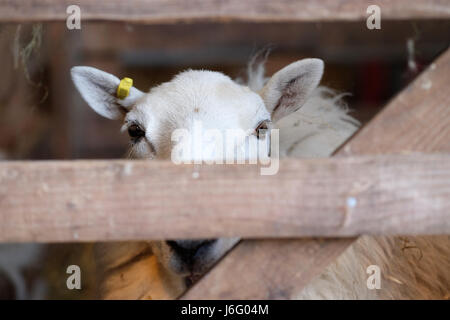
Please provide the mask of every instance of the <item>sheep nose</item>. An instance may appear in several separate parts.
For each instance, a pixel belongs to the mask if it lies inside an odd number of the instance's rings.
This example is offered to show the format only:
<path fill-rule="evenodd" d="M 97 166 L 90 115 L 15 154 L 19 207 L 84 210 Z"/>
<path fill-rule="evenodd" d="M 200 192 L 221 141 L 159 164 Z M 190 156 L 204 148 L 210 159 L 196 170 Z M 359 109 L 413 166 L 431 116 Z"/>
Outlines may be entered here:
<path fill-rule="evenodd" d="M 169 247 L 170 247 L 178 254 L 187 258 L 194 256 L 196 252 L 198 252 L 201 248 L 206 247 L 210 245 L 216 241 L 214 240 L 179 240 L 175 241 L 166 241 Z"/>

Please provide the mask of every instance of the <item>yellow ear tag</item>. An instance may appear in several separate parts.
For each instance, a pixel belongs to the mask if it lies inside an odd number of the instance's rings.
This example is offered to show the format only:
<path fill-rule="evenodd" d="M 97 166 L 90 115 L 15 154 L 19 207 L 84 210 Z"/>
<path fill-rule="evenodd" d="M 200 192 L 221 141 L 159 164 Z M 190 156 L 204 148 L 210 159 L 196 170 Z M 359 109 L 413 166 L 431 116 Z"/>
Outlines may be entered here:
<path fill-rule="evenodd" d="M 125 77 L 120 82 L 118 87 L 117 88 L 117 93 L 116 91 L 117 98 L 122 99 L 124 99 L 129 95 L 130 89 L 131 88 L 133 84 L 133 80 L 131 78 Z"/>

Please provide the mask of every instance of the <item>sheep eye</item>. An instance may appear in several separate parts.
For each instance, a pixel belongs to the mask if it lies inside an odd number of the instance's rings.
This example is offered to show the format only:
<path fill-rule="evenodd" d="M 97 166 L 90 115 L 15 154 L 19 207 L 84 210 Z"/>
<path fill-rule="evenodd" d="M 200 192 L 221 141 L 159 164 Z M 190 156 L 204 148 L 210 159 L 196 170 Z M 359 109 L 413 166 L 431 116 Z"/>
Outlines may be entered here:
<path fill-rule="evenodd" d="M 129 127 L 128 128 L 128 133 L 130 137 L 136 140 L 146 135 L 145 134 L 145 133 L 138 125 L 134 124 Z"/>
<path fill-rule="evenodd" d="M 258 126 L 256 127 L 255 132 L 256 135 L 258 139 L 262 138 L 264 134 L 267 134 L 267 132 L 270 128 L 270 124 L 271 124 L 270 120 L 265 120 L 261 122 L 260 122 Z M 264 131 L 266 132 L 263 132 Z"/>

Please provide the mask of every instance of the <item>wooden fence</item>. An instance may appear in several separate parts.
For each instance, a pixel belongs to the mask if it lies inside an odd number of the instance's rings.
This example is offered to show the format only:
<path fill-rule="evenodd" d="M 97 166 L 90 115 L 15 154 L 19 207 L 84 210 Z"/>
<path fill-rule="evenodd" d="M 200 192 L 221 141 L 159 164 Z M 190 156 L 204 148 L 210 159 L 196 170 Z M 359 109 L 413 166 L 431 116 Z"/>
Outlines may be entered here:
<path fill-rule="evenodd" d="M 82 20 L 101 20 L 134 22 L 154 24 L 159 23 L 170 23 L 182 21 L 192 22 L 201 21 L 241 21 L 264 22 L 313 21 L 345 21 L 364 20 L 367 16 L 367 8 L 371 5 L 376 4 L 382 8 L 382 19 L 444 19 L 450 16 L 449 2 L 445 0 L 379 0 L 375 3 L 370 0 L 280 0 L 276 1 L 266 0 L 215 0 L 209 1 L 195 0 L 191 1 L 177 0 L 110 0 L 106 1 L 80 0 L 74 2 L 70 0 L 43 0 L 39 1 L 29 0 L 0 0 L 0 21 L 14 22 L 33 21 L 50 21 L 65 20 L 67 16 L 66 10 L 68 6 L 75 4 L 82 8 Z"/>
<path fill-rule="evenodd" d="M 271 177 L 260 177 L 255 168 L 236 166 L 209 166 L 198 168 L 158 162 L 147 163 L 137 161 L 7 162 L 0 164 L 0 241 L 70 241 L 237 236 L 254 238 L 315 236 L 340 237 L 356 236 L 363 233 L 380 234 L 423 234 L 450 233 L 449 210 L 450 97 L 447 92 L 450 81 L 450 50 L 447 50 L 412 83 L 394 98 L 369 124 L 364 127 L 329 159 L 315 160 L 282 160 L 279 174 Z M 355 238 L 331 239 L 308 239 L 243 240 L 191 289 L 182 298 L 231 298 L 272 299 L 288 297 L 291 289 L 303 287 L 351 244 Z M 373 1 L 360 0 L 240 1 L 185 2 L 180 0 L 108 1 L 79 0 L 77 4 L 82 8 L 82 19 L 127 21 L 149 23 L 171 23 L 177 21 L 332 21 L 365 20 L 367 7 Z M 68 1 L 12 1 L 0 0 L 0 21 L 9 22 L 65 20 Z M 450 1 L 413 0 L 380 1 L 383 19 L 448 19 L 450 15 Z M 276 273 L 269 286 L 261 281 Z M 192 176 L 193 170 L 199 170 L 197 179 Z"/>

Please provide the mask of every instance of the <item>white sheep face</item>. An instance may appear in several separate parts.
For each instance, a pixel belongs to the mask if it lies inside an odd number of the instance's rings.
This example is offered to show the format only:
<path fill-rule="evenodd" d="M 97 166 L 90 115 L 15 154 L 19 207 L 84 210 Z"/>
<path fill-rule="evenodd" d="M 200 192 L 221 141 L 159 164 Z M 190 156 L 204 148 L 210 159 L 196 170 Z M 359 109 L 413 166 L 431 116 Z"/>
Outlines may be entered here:
<path fill-rule="evenodd" d="M 249 142 L 259 139 L 255 131 L 262 123 L 274 122 L 299 109 L 304 103 L 309 95 L 318 85 L 323 72 L 323 62 L 318 59 L 305 59 L 291 64 L 276 73 L 259 92 L 252 91 L 247 86 L 239 84 L 220 72 L 190 70 L 181 73 L 168 82 L 151 89 L 148 93 L 144 93 L 132 86 L 126 99 L 117 99 L 116 92 L 120 80 L 111 74 L 89 67 L 72 67 L 72 78 L 77 88 L 87 103 L 99 114 L 110 119 L 120 120 L 124 123 L 121 130 L 129 132 L 131 145 L 129 154 L 131 158 L 150 159 L 171 159 L 175 148 L 182 142 L 173 139 L 172 134 L 177 130 L 182 129 L 192 132 L 195 126 L 201 124 L 203 130 L 213 129 L 223 133 L 221 137 L 226 137 L 226 130 L 238 130 L 245 133 L 245 139 L 233 139 L 234 158 L 241 152 L 245 159 L 258 158 L 247 146 Z M 239 239 L 218 239 L 216 240 L 186 240 L 153 242 L 152 247 L 160 262 L 170 271 L 183 276 L 193 276 L 201 274 L 236 243 Z M 208 139 L 200 144 L 203 149 L 212 149 L 207 153 L 212 159 L 225 161 L 228 153 L 215 153 L 217 140 Z M 186 154 L 181 154 L 182 161 L 187 162 Z"/>
<path fill-rule="evenodd" d="M 174 140 L 172 134 L 177 129 L 184 129 L 191 133 L 200 128 L 206 130 L 213 129 L 223 133 L 222 138 L 225 139 L 225 131 L 239 129 L 249 133 L 248 138 L 256 140 L 255 130 L 263 121 L 270 121 L 270 115 L 266 108 L 262 99 L 257 93 L 251 91 L 248 87 L 240 85 L 221 73 L 208 71 L 187 71 L 178 75 L 171 81 L 154 88 L 147 94 L 143 94 L 142 96 L 125 116 L 123 130 L 127 130 L 133 125 L 139 126 L 145 133 L 145 139 L 140 139 L 131 146 L 131 156 L 139 158 L 146 158 L 171 159 L 172 153 L 177 143 L 190 143 L 185 139 Z M 194 145 L 204 148 L 213 149 L 215 141 L 202 134 L 203 142 Z M 180 154 L 180 161 L 190 162 L 189 156 L 187 152 Z M 219 157 L 211 149 L 210 152 L 202 152 L 210 159 Z M 234 145 L 242 154 L 246 151 L 241 140 L 241 145 Z M 191 150 L 194 146 L 177 146 L 181 150 Z M 220 157 L 224 159 L 227 153 L 223 152 Z M 247 154 L 245 158 L 256 156 Z M 197 153 L 192 150 L 192 156 Z"/>

